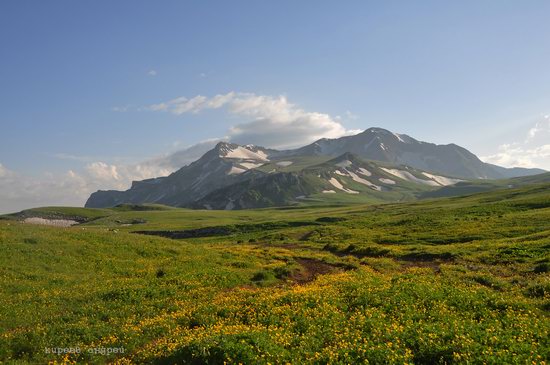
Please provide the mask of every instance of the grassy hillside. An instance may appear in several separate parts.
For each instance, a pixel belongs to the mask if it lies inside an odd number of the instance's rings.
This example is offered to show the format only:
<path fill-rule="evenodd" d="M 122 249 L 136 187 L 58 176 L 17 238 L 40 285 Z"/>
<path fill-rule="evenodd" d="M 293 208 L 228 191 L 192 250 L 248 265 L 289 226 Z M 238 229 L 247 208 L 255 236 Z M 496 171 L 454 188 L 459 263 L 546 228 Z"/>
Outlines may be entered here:
<path fill-rule="evenodd" d="M 279 206 L 325 205 L 334 204 L 344 205 L 355 204 L 411 201 L 444 185 L 454 183 L 461 180 L 450 177 L 431 174 L 402 165 L 394 165 L 378 161 L 364 160 L 350 153 L 327 160 L 312 157 L 306 158 L 302 157 L 265 164 L 257 169 L 267 174 L 248 174 L 247 178 L 213 191 L 207 194 L 188 206 L 193 208 L 224 209 L 254 209 Z M 443 196 L 449 195 L 443 192 Z"/>
<path fill-rule="evenodd" d="M 474 195 L 395 204 L 297 207 L 246 211 L 197 211 L 158 207 L 127 206 L 112 209 L 44 208 L 0 219 L 0 361 L 19 364 L 73 361 L 81 363 L 160 364 L 187 363 L 356 363 L 360 362 L 433 364 L 456 363 L 546 363 L 550 358 L 550 184 L 537 184 Z M 48 218 L 82 217 L 84 223 L 68 228 L 28 225 L 19 219 L 35 215 Z M 51 348 L 80 348 L 80 354 L 53 354 Z M 120 353 L 100 354 L 114 348 Z"/>
<path fill-rule="evenodd" d="M 323 156 L 292 156 L 294 157 L 283 158 L 280 160 L 272 161 L 263 165 L 258 168 L 258 170 L 268 173 L 273 172 L 297 172 L 302 170 L 308 167 L 323 163 L 331 159 L 331 157 Z"/>
<path fill-rule="evenodd" d="M 37 217 L 47 219 L 66 219 L 75 220 L 81 222 L 85 222 L 107 216 L 113 213 L 111 209 L 95 209 L 75 207 L 42 207 L 38 208 L 28 209 L 20 212 L 4 216 L 6 218 L 23 219 L 33 217 Z"/>

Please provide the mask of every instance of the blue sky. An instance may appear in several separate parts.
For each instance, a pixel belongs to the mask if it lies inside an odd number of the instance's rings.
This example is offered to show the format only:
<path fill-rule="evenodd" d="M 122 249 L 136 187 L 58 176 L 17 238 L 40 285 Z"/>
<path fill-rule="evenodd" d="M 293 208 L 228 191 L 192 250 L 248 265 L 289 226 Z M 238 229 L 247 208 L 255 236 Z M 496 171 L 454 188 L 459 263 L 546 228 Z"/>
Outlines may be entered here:
<path fill-rule="evenodd" d="M 131 179 L 172 171 L 176 166 L 165 159 L 186 148 L 209 139 L 225 138 L 241 142 L 270 144 L 274 147 L 287 147 L 292 136 L 305 143 L 319 136 L 335 137 L 376 125 L 434 143 L 458 143 L 487 160 L 504 165 L 537 166 L 550 169 L 550 121 L 550 34 L 548 1 L 412 1 L 299 1 L 260 2 L 256 1 L 89 1 L 0 1 L 0 185 L 4 191 L 0 197 L 0 212 L 45 203 L 81 204 L 91 188 L 123 188 Z M 312 134 L 298 134 L 295 124 L 306 119 Z M 219 107 L 210 107 L 215 95 L 225 95 L 229 101 Z M 264 129 L 253 122 L 258 119 L 269 121 Z M 191 100 L 202 103 L 200 107 L 184 104 Z"/>

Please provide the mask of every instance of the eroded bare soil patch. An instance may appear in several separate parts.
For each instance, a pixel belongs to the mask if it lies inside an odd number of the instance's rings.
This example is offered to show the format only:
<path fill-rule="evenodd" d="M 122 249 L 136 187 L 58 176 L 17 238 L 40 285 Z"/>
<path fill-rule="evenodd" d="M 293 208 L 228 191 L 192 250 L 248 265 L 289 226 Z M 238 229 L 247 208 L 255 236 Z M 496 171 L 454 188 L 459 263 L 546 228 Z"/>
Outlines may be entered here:
<path fill-rule="evenodd" d="M 313 281 L 316 277 L 320 275 L 343 271 L 342 268 L 319 260 L 308 258 L 297 258 L 296 261 L 301 266 L 300 270 L 293 272 L 289 278 L 294 282 L 298 284 L 304 284 Z"/>

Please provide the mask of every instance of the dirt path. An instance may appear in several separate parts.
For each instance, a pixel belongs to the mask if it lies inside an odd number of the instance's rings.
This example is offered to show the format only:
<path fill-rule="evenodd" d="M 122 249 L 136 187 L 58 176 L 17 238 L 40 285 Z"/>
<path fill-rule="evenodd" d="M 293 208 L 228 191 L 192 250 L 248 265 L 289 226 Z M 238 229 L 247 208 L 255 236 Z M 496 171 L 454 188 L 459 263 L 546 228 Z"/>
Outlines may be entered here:
<path fill-rule="evenodd" d="M 304 284 L 313 281 L 317 276 L 342 271 L 342 269 L 338 267 L 319 260 L 307 258 L 296 258 L 296 262 L 301 265 L 301 268 L 290 276 L 290 279 L 294 282 L 298 284 Z"/>

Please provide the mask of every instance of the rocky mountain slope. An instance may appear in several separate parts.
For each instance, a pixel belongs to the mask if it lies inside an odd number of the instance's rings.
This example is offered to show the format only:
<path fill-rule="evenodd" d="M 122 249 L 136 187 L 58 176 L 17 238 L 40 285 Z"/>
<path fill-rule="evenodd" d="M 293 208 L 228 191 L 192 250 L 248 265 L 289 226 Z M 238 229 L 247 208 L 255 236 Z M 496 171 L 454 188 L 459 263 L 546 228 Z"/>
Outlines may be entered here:
<path fill-rule="evenodd" d="M 297 155 L 338 156 L 346 152 L 350 152 L 367 159 L 406 165 L 426 171 L 431 171 L 467 179 L 496 179 L 537 174 L 545 171 L 538 169 L 513 168 L 509 169 L 482 162 L 478 157 L 464 148 L 455 144 L 441 145 L 419 141 L 407 135 L 394 133 L 381 128 L 370 128 L 359 134 L 335 139 L 321 139 L 311 144 L 293 151 L 288 151 L 288 155 Z"/>
<path fill-rule="evenodd" d="M 110 207 L 125 203 L 137 204 L 148 203 L 156 203 L 175 206 L 186 206 L 214 190 L 250 177 L 254 175 L 254 168 L 261 166 L 268 161 L 269 150 L 254 146 L 241 146 L 234 144 L 221 142 L 195 162 L 182 168 L 168 176 L 134 182 L 128 191 L 99 191 L 92 194 L 86 203 L 85 207 Z M 250 173 L 242 174 L 250 170 Z"/>

